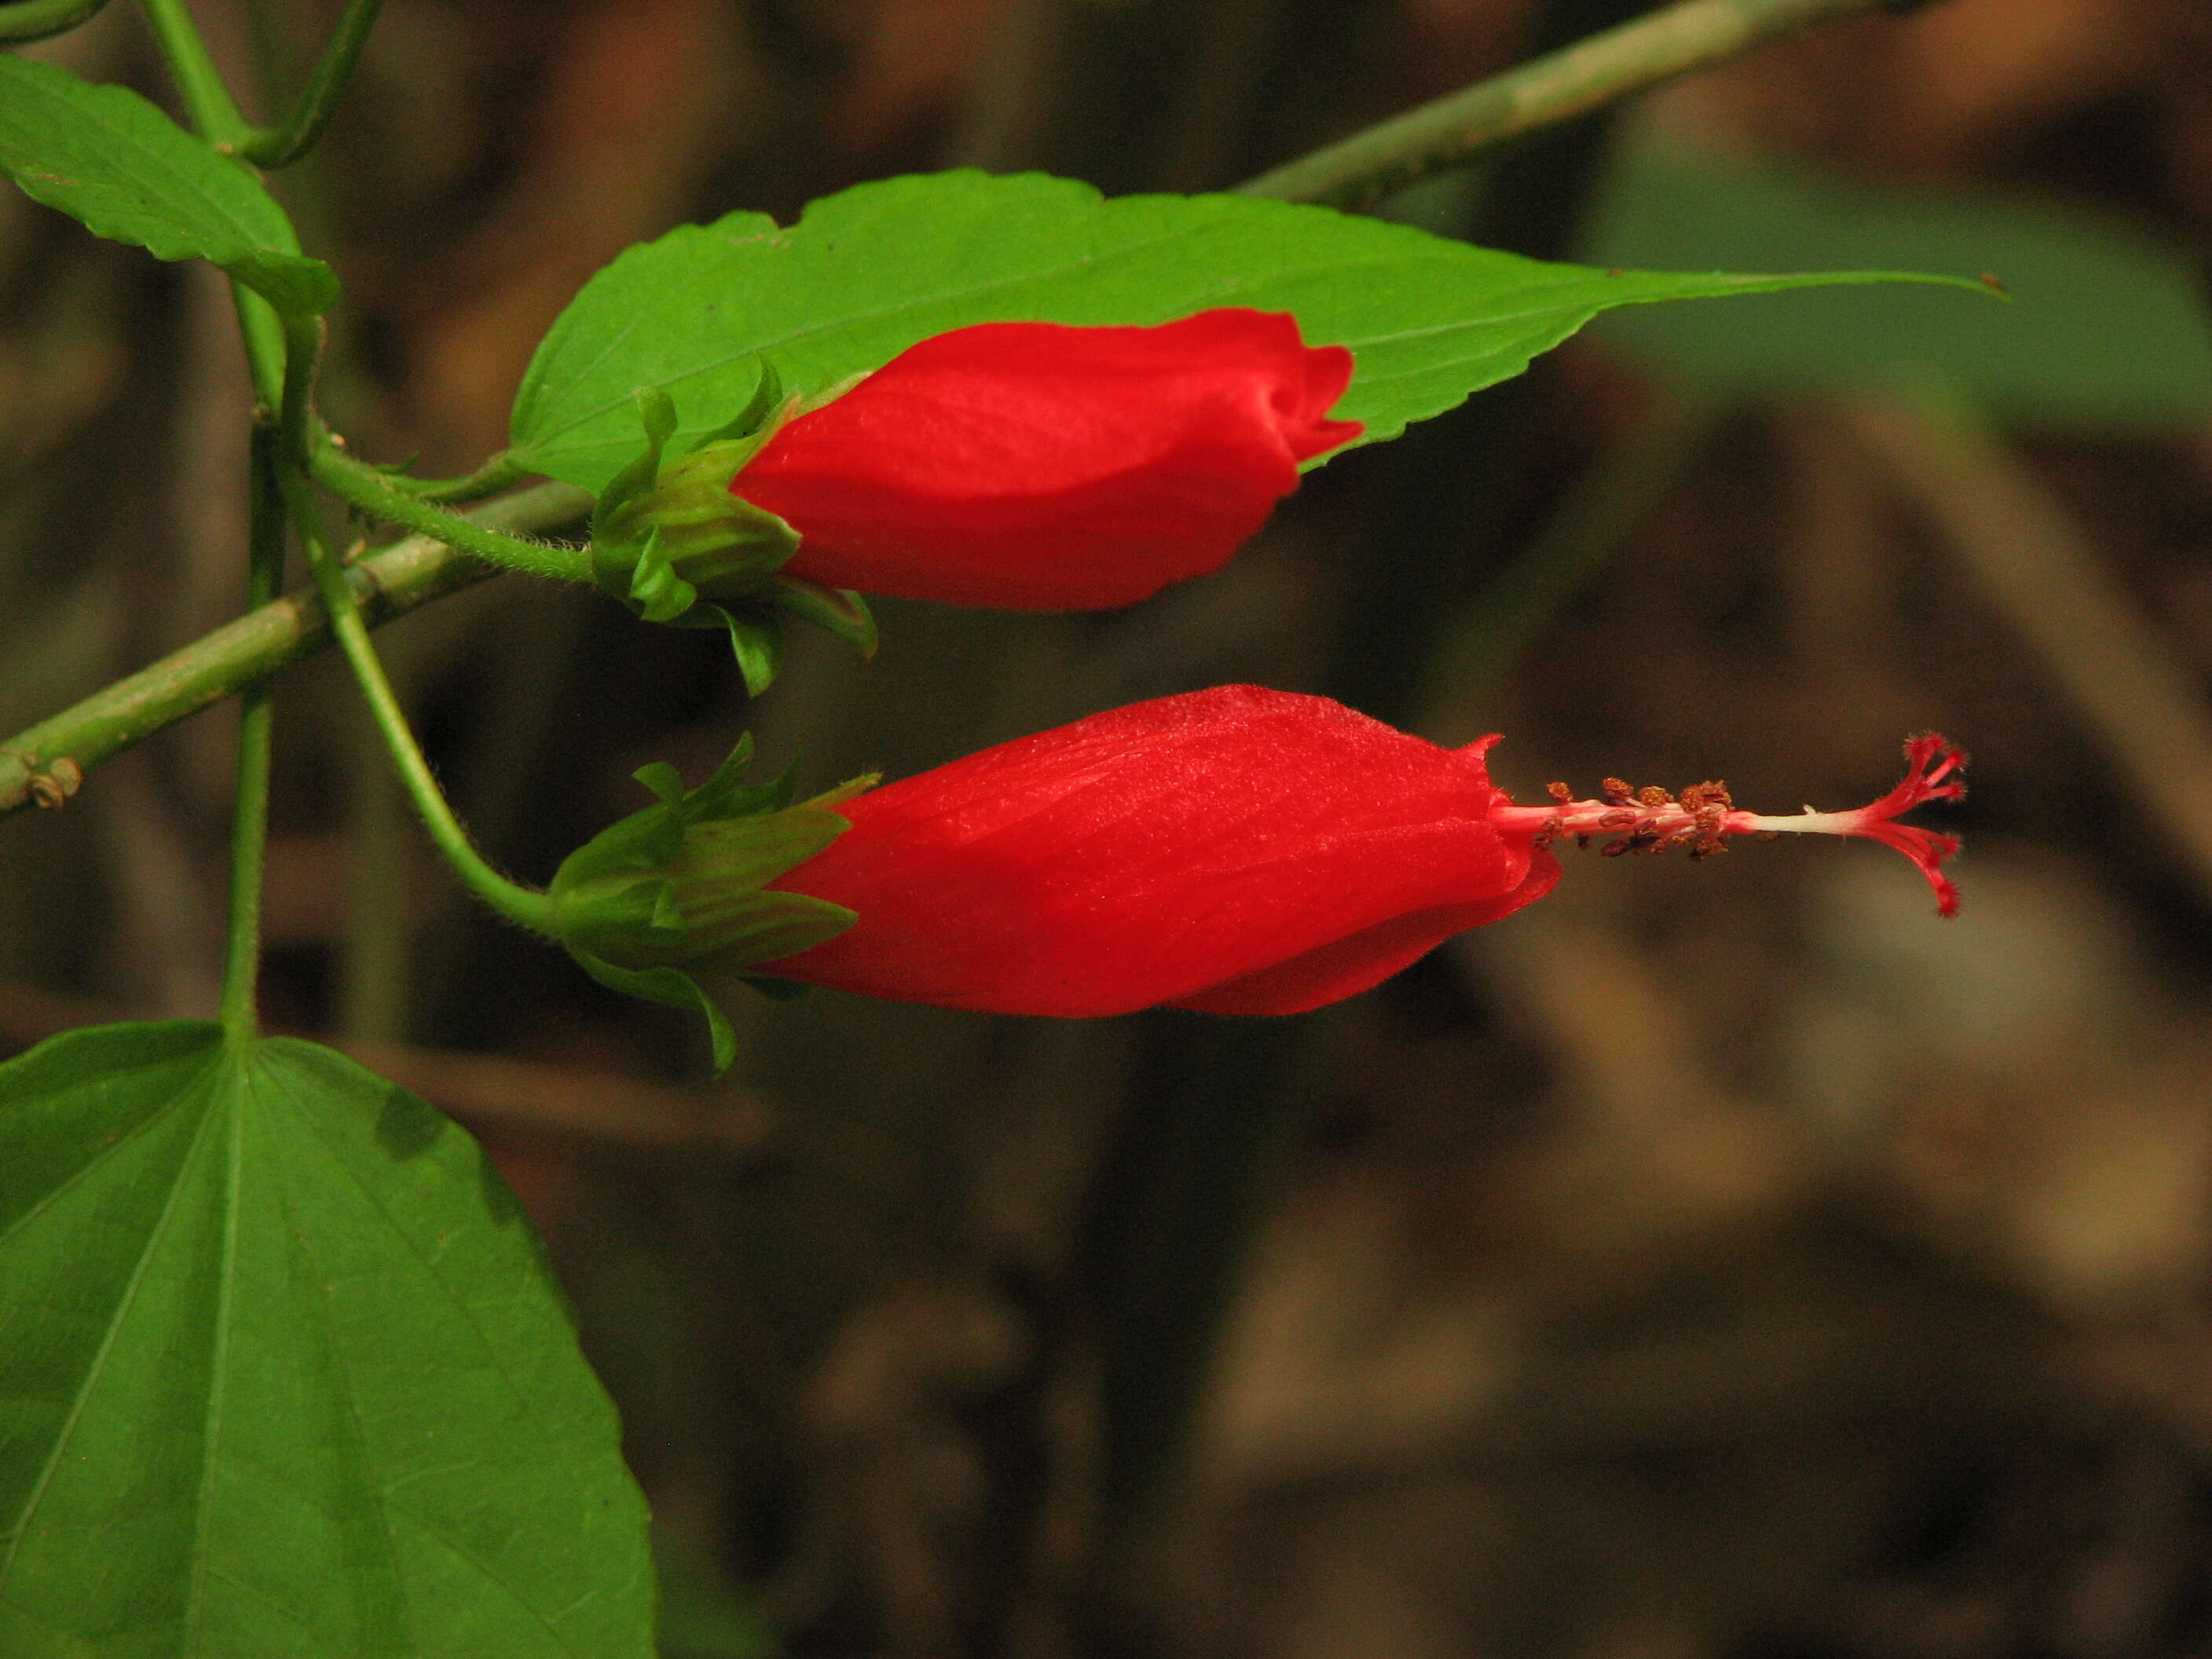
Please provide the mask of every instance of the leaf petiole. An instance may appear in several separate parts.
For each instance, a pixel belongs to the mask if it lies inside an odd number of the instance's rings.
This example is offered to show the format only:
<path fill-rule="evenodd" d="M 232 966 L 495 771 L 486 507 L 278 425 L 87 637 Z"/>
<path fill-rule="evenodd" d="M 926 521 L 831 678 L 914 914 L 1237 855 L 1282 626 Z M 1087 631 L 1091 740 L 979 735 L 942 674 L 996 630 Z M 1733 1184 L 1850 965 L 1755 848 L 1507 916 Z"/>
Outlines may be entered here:
<path fill-rule="evenodd" d="M 381 0 L 350 0 L 309 81 L 285 119 L 276 127 L 255 130 L 235 143 L 232 152 L 258 167 L 272 169 L 283 167 L 310 151 L 319 139 L 379 11 Z"/>
<path fill-rule="evenodd" d="M 392 488 L 420 501 L 451 505 L 471 503 L 520 483 L 534 475 L 503 450 L 467 474 L 444 479 L 418 479 L 390 471 L 382 472 L 386 483 Z"/>
<path fill-rule="evenodd" d="M 273 736 L 273 685 L 265 678 L 251 684 L 241 695 L 241 718 L 236 770 L 224 975 L 220 1016 L 226 1036 L 234 1043 L 247 1043 L 258 1036 L 257 992 L 260 957 L 260 921 Z M 286 514 L 280 479 L 279 438 L 273 428 L 257 427 L 252 437 L 247 601 L 250 608 L 270 604 L 277 592 L 284 562 Z"/>

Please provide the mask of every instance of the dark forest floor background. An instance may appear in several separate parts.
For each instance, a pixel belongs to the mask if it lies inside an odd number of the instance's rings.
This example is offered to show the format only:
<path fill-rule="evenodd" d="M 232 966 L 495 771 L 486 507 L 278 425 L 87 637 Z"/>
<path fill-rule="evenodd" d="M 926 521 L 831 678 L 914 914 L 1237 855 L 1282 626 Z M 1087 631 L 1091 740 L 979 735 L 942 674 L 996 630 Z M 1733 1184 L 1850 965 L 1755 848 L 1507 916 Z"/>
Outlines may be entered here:
<path fill-rule="evenodd" d="M 472 913 L 413 841 L 328 662 L 287 676 L 270 905 L 272 1017 L 356 1045 L 481 1133 L 549 1235 L 669 1541 L 672 1655 L 803 1654 L 1629 1659 L 2148 1659 L 2212 1652 L 2212 13 L 2197 0 L 1956 0 L 1825 30 L 1413 191 L 1390 211 L 1523 252 L 1611 263 L 1931 264 L 2004 276 L 2017 297 L 1998 342 L 1864 295 L 1713 303 L 1680 325 L 1601 329 L 1455 415 L 1319 474 L 1230 568 L 1124 614 L 1042 619 L 888 604 L 872 670 L 799 641 L 787 679 L 751 708 L 719 646 L 506 577 L 431 607 L 384 637 L 465 814 L 505 862 L 531 878 L 621 811 L 646 760 L 704 771 L 743 725 L 823 783 L 870 765 L 899 774 L 1123 701 L 1238 678 L 1327 692 L 1441 741 L 1498 729 L 1501 782 L 1727 780 L 1761 811 L 1855 805 L 1889 786 L 1903 734 L 1932 726 L 1973 750 L 1963 918 L 1942 926 L 1908 867 L 1859 846 L 1747 848 L 1717 863 L 1574 860 L 1558 895 L 1346 1005 L 1297 1021 L 997 1022 L 819 994 L 793 1008 L 734 1001 L 744 1054 L 731 1082 L 704 1085 L 698 1036 Z M 507 404 L 535 340 L 580 283 L 629 242 L 739 206 L 778 215 L 861 178 L 952 164 L 1070 172 L 1113 191 L 1212 188 L 1641 8 L 1590 0 L 390 0 L 324 153 L 279 186 L 345 279 L 330 412 L 365 453 L 455 472 L 501 446 Z M 246 391 L 219 282 L 90 240 L 12 193 L 0 202 L 0 711 L 19 726 L 227 617 L 240 569 Z M 67 810 L 6 825 L 0 897 L 0 1040 L 18 1048 L 89 1008 L 198 1015 L 216 1000 L 230 726 L 213 714 L 105 769 Z M 233 60 L 291 85 L 331 8 L 214 0 L 194 7 Z M 161 90 L 122 7 L 42 52 Z"/>

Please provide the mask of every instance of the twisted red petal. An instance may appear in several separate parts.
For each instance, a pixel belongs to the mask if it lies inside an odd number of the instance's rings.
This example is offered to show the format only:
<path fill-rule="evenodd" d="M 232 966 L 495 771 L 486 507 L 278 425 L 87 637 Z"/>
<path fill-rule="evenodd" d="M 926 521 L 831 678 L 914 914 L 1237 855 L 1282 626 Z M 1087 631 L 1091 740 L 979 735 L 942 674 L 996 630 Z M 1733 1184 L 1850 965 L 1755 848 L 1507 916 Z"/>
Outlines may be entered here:
<path fill-rule="evenodd" d="M 1348 349 L 1304 345 L 1295 317 L 1231 307 L 1154 327 L 1079 327 L 1043 323 L 995 323 L 962 328 L 921 342 L 828 404 L 789 422 L 732 483 L 732 492 L 787 520 L 802 542 L 784 571 L 837 588 L 1013 609 L 1086 609 L 1126 605 L 1224 563 L 1297 484 L 1299 464 L 1358 437 L 1361 424 L 1327 418 L 1353 373 Z"/>

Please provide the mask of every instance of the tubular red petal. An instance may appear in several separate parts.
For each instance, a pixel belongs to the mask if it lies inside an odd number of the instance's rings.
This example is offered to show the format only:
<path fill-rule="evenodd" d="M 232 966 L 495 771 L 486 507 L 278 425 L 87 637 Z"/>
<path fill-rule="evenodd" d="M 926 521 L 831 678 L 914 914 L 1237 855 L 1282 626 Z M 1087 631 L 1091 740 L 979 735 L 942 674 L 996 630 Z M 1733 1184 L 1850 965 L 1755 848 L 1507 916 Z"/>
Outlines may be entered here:
<path fill-rule="evenodd" d="M 1547 890 L 1557 870 L 1521 836 L 1502 834 L 1489 820 L 1497 799 L 1479 750 L 1453 751 L 1398 732 L 1325 699 L 1242 686 L 1137 704 L 1000 746 L 840 805 L 852 829 L 775 884 L 852 908 L 861 918 L 847 933 L 760 971 L 879 996 L 998 1012 L 1085 1017 L 1170 1002 L 1222 1012 L 1293 1012 L 1366 988 L 1460 928 L 1494 919 Z"/>
<path fill-rule="evenodd" d="M 1173 1006 L 1197 1011 L 1225 1014 L 1289 1014 L 1307 1012 L 1371 988 L 1456 933 L 1498 921 L 1548 893 L 1559 878 L 1559 865 L 1548 853 L 1534 853 L 1520 885 L 1497 897 L 1470 904 L 1422 912 L 1395 919 L 1271 967 L 1174 1000 Z"/>
<path fill-rule="evenodd" d="M 1224 308 L 1156 327 L 1081 327 L 1042 323 L 981 324 L 924 340 L 823 407 L 788 422 L 732 483 L 732 491 L 793 525 L 802 544 L 784 570 L 835 587 L 1014 609 L 1086 609 L 1127 604 L 1223 563 L 1297 484 L 1298 465 L 1358 436 L 1360 424 L 1326 418 L 1353 372 L 1349 350 L 1304 346 L 1291 316 Z"/>

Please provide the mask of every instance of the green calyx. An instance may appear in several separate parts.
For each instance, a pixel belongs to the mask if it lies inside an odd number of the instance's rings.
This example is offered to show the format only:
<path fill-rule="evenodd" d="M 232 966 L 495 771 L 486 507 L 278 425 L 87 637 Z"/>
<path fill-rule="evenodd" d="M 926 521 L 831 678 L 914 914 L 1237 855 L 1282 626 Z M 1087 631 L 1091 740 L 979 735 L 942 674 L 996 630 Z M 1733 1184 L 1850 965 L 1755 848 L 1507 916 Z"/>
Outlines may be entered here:
<path fill-rule="evenodd" d="M 877 635 L 874 622 L 860 596 L 779 573 L 800 544 L 799 534 L 782 519 L 731 493 L 731 483 L 796 410 L 772 364 L 763 360 L 756 389 L 738 415 L 678 456 L 667 453 L 678 422 L 671 399 L 657 387 L 641 388 L 633 394 L 647 440 L 645 451 L 608 485 L 594 513 L 592 562 L 594 581 L 648 622 L 726 629 L 750 692 L 757 696 L 773 681 L 781 664 L 781 618 L 789 615 L 824 628 L 866 658 L 875 653 Z"/>
<path fill-rule="evenodd" d="M 769 995 L 789 995 L 797 988 L 773 976 L 745 974 L 750 966 L 792 956 L 844 931 L 858 919 L 853 910 L 803 894 L 766 890 L 765 884 L 822 850 L 849 825 L 830 808 L 874 785 L 869 775 L 799 803 L 790 775 L 757 786 L 743 781 L 752 755 L 748 735 L 705 784 L 687 792 L 672 767 L 656 763 L 635 775 L 659 797 L 658 803 L 611 825 L 563 861 L 549 890 L 554 928 L 577 963 L 604 985 L 643 999 L 702 1012 L 710 1024 L 718 1072 L 734 1058 L 734 1036 L 726 1018 L 690 975 L 692 969 L 735 972 Z"/>

